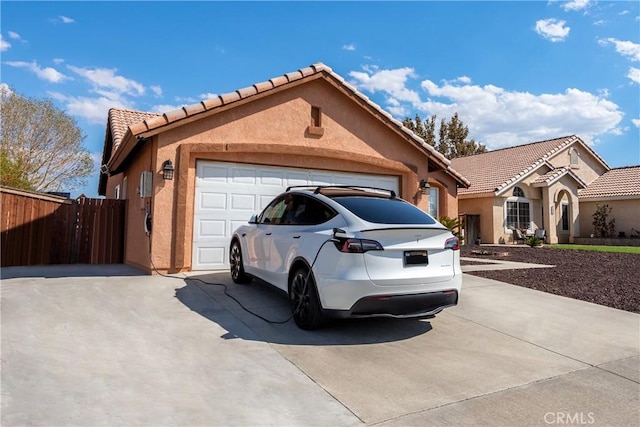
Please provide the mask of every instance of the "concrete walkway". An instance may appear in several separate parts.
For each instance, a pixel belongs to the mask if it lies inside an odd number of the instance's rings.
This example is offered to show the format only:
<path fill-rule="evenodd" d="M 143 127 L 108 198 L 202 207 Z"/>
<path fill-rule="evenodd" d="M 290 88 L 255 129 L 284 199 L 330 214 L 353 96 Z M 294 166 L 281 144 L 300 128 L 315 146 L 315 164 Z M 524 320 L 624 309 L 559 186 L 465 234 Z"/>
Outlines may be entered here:
<path fill-rule="evenodd" d="M 482 259 L 471 257 L 461 257 L 461 261 L 466 261 L 474 263 L 470 265 L 462 265 L 461 268 L 463 272 L 496 270 L 515 269 L 547 268 L 552 268 L 556 265 L 551 265 L 528 263 L 498 260 L 486 259 Z"/>
<path fill-rule="evenodd" d="M 124 266 L 52 266 L 39 268 L 2 269 L 1 288 L 2 426 L 43 425 L 54 426 L 256 426 L 271 425 L 302 426 L 376 426 L 471 425 L 502 426 L 575 424 L 620 426 L 637 425 L 640 418 L 640 316 L 635 314 L 465 274 L 460 304 L 429 320 L 370 319 L 335 322 L 316 332 L 301 331 L 290 321 L 286 298 L 259 282 L 240 286 L 232 284 L 227 273 L 192 273 L 192 278 L 147 276 Z M 223 285 L 243 306 L 268 319 L 284 323 L 268 323 L 247 312 L 214 283 Z"/>

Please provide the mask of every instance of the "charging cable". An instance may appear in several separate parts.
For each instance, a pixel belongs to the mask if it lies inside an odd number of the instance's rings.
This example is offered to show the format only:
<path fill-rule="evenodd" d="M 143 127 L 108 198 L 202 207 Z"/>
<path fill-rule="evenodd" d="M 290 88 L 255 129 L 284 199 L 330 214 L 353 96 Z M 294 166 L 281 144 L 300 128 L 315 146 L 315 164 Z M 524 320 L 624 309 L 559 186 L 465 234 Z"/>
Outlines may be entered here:
<path fill-rule="evenodd" d="M 252 311 L 246 307 L 235 297 L 228 292 L 228 285 L 222 283 L 210 282 L 197 278 L 193 278 L 185 275 L 181 277 L 165 274 L 159 271 L 155 266 L 151 256 L 150 261 L 154 271 L 159 275 L 163 277 L 182 280 L 191 281 L 202 291 L 208 296 L 213 299 L 201 286 L 200 284 L 214 286 L 221 286 L 224 290 L 224 294 L 237 303 L 244 311 L 270 324 L 284 324 L 290 321 L 301 309 L 303 299 L 301 298 L 296 308 L 291 315 L 286 319 L 281 321 L 271 320 L 264 317 Z M 305 279 L 302 295 L 306 294 L 308 284 L 313 268 L 321 250 L 329 242 L 336 242 L 335 238 L 331 238 L 322 243 L 315 256 Z"/>

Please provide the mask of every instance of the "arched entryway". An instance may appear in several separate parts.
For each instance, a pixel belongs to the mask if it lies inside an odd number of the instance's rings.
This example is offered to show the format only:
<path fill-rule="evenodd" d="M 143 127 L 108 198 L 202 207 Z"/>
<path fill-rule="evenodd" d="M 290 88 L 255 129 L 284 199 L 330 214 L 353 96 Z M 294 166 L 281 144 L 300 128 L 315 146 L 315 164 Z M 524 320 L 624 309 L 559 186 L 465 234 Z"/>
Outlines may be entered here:
<path fill-rule="evenodd" d="M 561 189 L 556 194 L 554 199 L 555 221 L 555 235 L 557 238 L 557 243 L 572 243 L 577 233 L 577 218 L 578 210 L 576 205 L 578 200 L 567 189 Z"/>

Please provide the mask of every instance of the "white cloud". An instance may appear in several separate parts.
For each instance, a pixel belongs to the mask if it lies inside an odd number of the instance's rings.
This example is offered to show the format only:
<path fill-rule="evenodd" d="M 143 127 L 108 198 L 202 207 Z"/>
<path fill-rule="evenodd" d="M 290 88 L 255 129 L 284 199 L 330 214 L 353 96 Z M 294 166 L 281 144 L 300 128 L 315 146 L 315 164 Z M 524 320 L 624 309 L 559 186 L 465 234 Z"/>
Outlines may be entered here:
<path fill-rule="evenodd" d="M 56 92 L 49 92 L 49 96 L 64 103 L 68 112 L 73 115 L 84 118 L 90 123 L 104 125 L 107 120 L 107 116 L 109 108 L 115 108 L 134 109 L 133 105 L 125 99 L 114 99 L 106 97 L 100 97 L 94 98 L 79 96 L 69 96 Z"/>
<path fill-rule="evenodd" d="M 638 119 L 633 119 L 631 120 L 634 125 L 638 128 L 640 128 L 640 118 Z"/>
<path fill-rule="evenodd" d="M 2 35 L 0 33 L 0 52 L 3 52 L 7 50 L 11 47 L 11 44 L 5 40 L 4 39 Z"/>
<path fill-rule="evenodd" d="M 628 10 L 624 10 L 620 12 L 619 15 L 621 16 L 629 14 L 631 12 Z"/>
<path fill-rule="evenodd" d="M 204 93 L 199 95 L 200 100 L 205 100 L 215 98 L 217 98 L 219 95 L 215 93 Z M 189 98 L 180 98 L 176 97 L 176 101 L 184 101 L 194 103 L 198 101 L 197 99 Z"/>
<path fill-rule="evenodd" d="M 182 107 L 182 105 L 177 105 L 163 104 L 159 104 L 161 105 L 156 105 L 152 106 L 151 110 L 152 112 L 165 113 Z"/>
<path fill-rule="evenodd" d="M 55 64 L 60 64 L 64 62 L 64 59 L 60 58 L 54 58 L 53 61 Z"/>
<path fill-rule="evenodd" d="M 603 19 L 596 21 L 595 20 L 594 25 L 599 26 L 606 24 L 608 22 L 605 20 L 601 20 Z"/>
<path fill-rule="evenodd" d="M 572 1 L 563 2 L 561 6 L 562 9 L 566 11 L 574 11 L 581 10 L 589 6 L 591 1 L 587 0 L 570 0 Z"/>
<path fill-rule="evenodd" d="M 453 84 L 446 82 L 439 85 L 430 80 L 424 80 L 421 84 L 425 100 L 418 99 L 421 95 L 406 88 L 406 79 L 398 86 L 388 85 L 385 80 L 362 76 L 360 72 L 351 72 L 351 77 L 359 77 L 356 87 L 360 90 L 388 95 L 385 107 L 400 120 L 417 112 L 425 117 L 432 115 L 448 119 L 458 112 L 461 119 L 470 128 L 470 137 L 493 149 L 578 133 L 586 142 L 592 143 L 598 135 L 619 132 L 618 126 L 624 116 L 617 105 L 601 96 L 569 87 L 563 93 L 541 94 L 513 91 L 492 85 Z M 376 74 L 396 75 L 416 77 L 412 69 L 409 75 L 405 69 L 376 71 Z M 398 97 L 393 93 L 414 93 L 415 97 Z"/>
<path fill-rule="evenodd" d="M 608 38 L 606 39 L 599 39 L 598 42 L 600 45 L 605 46 L 609 44 L 614 44 L 617 52 L 618 53 L 623 56 L 626 57 L 632 61 L 640 61 L 640 44 L 635 43 L 631 41 L 624 41 L 618 40 L 614 38 Z"/>
<path fill-rule="evenodd" d="M 640 68 L 630 67 L 627 77 L 634 82 L 640 84 Z"/>
<path fill-rule="evenodd" d="M 42 68 L 34 61 L 30 62 L 18 61 L 9 61 L 3 63 L 13 67 L 26 69 L 37 75 L 40 79 L 54 83 L 59 83 L 65 80 L 69 80 L 71 78 L 61 73 L 53 68 L 49 67 Z"/>
<path fill-rule="evenodd" d="M 365 68 L 364 72 L 351 71 L 348 75 L 354 79 L 356 86 L 374 93 L 378 91 L 385 92 L 400 101 L 404 101 L 414 103 L 419 102 L 419 97 L 418 93 L 406 87 L 406 82 L 409 77 L 417 77 L 413 68 L 407 67 L 393 70 L 379 70 L 371 68 Z"/>
<path fill-rule="evenodd" d="M 8 84 L 1 82 L 0 83 L 0 94 L 5 95 L 9 95 L 13 92 Z"/>
<path fill-rule="evenodd" d="M 150 90 L 157 96 L 162 96 L 162 89 L 160 86 L 154 85 L 156 86 L 150 86 Z"/>
<path fill-rule="evenodd" d="M 349 43 L 351 44 L 343 45 L 342 48 L 344 50 L 351 51 L 355 51 L 356 49 L 356 47 L 354 43 Z"/>
<path fill-rule="evenodd" d="M 135 81 L 116 74 L 117 69 L 97 68 L 84 68 L 68 65 L 67 68 L 90 81 L 94 86 L 94 92 L 106 97 L 117 98 L 122 95 L 137 96 L 142 96 L 145 92 L 145 86 Z"/>
<path fill-rule="evenodd" d="M 535 27 L 535 31 L 543 37 L 553 42 L 557 42 L 562 41 L 567 37 L 570 31 L 570 27 L 565 27 L 566 21 L 562 20 L 558 20 L 554 18 L 545 19 L 537 21 Z"/>
<path fill-rule="evenodd" d="M 21 38 L 19 34 L 15 32 L 11 31 L 8 31 L 8 34 L 10 38 L 16 40 L 20 40 Z"/>
<path fill-rule="evenodd" d="M 75 21 L 74 19 L 64 16 L 60 16 L 58 17 L 62 23 L 67 24 L 74 23 Z"/>

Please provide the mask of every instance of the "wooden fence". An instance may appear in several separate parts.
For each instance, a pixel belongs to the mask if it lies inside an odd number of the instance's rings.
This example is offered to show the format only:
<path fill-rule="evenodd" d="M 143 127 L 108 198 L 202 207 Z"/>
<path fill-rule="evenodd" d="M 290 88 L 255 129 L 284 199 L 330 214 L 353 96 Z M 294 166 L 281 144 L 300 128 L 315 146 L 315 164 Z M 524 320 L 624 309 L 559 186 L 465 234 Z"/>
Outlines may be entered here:
<path fill-rule="evenodd" d="M 66 199 L 61 197 L 0 187 L 1 230 L 0 266 L 88 263 L 95 264 L 123 263 L 125 200 L 79 198 L 75 200 Z"/>

